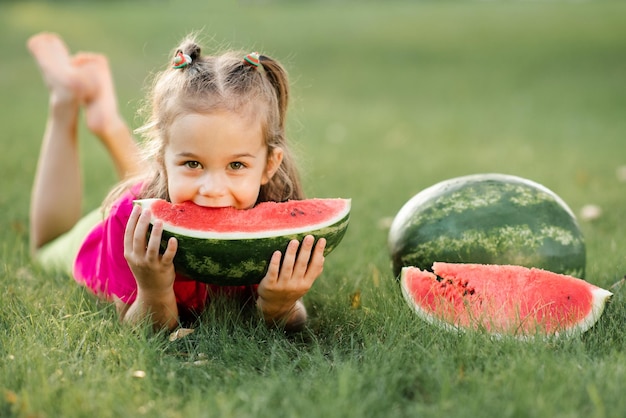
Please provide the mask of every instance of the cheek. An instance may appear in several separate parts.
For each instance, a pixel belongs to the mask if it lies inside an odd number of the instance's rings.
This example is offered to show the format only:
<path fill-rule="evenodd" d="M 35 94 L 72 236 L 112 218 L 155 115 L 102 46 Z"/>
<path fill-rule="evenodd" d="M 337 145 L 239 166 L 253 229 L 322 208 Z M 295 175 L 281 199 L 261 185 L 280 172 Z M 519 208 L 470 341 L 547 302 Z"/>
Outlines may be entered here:
<path fill-rule="evenodd" d="M 258 197 L 262 183 L 260 183 L 259 179 L 260 178 L 257 177 L 248 179 L 240 184 L 232 189 L 233 195 L 241 202 L 248 206 L 252 206 L 256 201 Z"/>
<path fill-rule="evenodd" d="M 190 187 L 190 183 L 184 181 L 178 176 L 174 175 L 170 175 L 167 179 L 167 184 L 168 192 L 170 199 L 173 203 L 179 203 L 189 199 L 188 196 Z"/>

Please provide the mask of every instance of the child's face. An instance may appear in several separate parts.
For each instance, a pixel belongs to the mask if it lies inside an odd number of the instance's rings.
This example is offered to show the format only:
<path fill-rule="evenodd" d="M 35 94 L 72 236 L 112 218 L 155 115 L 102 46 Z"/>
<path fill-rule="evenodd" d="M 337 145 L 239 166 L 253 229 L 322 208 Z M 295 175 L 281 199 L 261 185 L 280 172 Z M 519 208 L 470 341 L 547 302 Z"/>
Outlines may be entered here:
<path fill-rule="evenodd" d="M 190 114 L 179 117 L 171 126 L 169 132 L 169 144 L 165 147 L 164 159 L 165 167 L 168 178 L 168 189 L 171 201 L 175 203 L 190 201 L 202 206 L 213 207 L 234 207 L 240 209 L 250 209 L 256 202 L 261 185 L 267 183 L 277 170 L 282 160 L 282 149 L 277 149 L 268 157 L 268 149 L 264 143 L 260 121 L 249 118 L 245 118 L 234 112 L 221 111 L 209 114 Z"/>

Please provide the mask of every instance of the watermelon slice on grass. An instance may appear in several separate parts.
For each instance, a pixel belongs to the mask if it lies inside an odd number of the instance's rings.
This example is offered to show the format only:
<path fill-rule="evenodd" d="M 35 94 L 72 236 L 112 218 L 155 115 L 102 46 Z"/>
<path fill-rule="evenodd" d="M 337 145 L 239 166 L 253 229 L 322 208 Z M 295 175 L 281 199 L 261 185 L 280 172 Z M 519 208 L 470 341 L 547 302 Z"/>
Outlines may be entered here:
<path fill-rule="evenodd" d="M 178 238 L 178 248 L 174 261 L 176 271 L 195 280 L 213 284 L 230 286 L 256 284 L 264 277 L 272 254 L 277 250 L 284 251 L 291 239 L 301 240 L 307 235 L 313 235 L 316 239 L 325 238 L 327 242 L 325 250 L 325 256 L 335 249 L 342 239 L 348 227 L 351 207 L 351 199 L 311 199 L 261 203 L 249 210 L 238 210 L 234 208 L 212 208 L 199 206 L 189 202 L 174 204 L 161 199 L 142 199 L 134 202 L 145 208 L 150 208 L 152 215 L 151 223 L 161 220 L 165 226 L 160 247 L 165 248 L 170 237 Z"/>
<path fill-rule="evenodd" d="M 448 263 L 433 263 L 432 272 L 424 271 L 416 267 L 403 267 L 400 276 L 402 293 L 409 304 L 419 316 L 429 322 L 450 330 L 481 330 L 494 335 L 509 335 L 522 338 L 538 336 L 552 336 L 573 335 L 585 332 L 597 322 L 611 293 L 581 279 L 540 269 L 509 265 L 495 265 Z"/>

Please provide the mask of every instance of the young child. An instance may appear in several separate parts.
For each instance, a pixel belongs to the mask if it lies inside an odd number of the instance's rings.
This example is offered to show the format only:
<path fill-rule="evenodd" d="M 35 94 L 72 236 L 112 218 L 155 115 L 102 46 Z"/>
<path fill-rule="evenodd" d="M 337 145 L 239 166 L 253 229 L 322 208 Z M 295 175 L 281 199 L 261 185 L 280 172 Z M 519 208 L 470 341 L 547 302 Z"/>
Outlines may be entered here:
<path fill-rule="evenodd" d="M 256 307 L 268 324 L 281 324 L 290 329 L 300 329 L 307 319 L 302 299 L 323 270 L 325 240 L 307 236 L 301 242 L 291 241 L 283 254 L 278 250 L 272 257 L 266 274 L 255 288 L 209 286 L 177 274 L 172 263 L 177 250 L 177 240 L 171 237 L 163 254 L 158 254 L 163 225 L 156 222 L 147 240 L 150 212 L 132 204 L 133 199 L 155 197 L 177 203 L 189 200 L 199 205 L 215 207 L 230 206 L 244 210 L 260 202 L 303 198 L 299 178 L 285 137 L 285 118 L 289 96 L 287 74 L 280 64 L 267 56 L 229 52 L 215 56 L 204 56 L 193 38 L 189 37 L 176 49 L 169 67 L 157 75 L 147 101 L 148 121 L 140 130 L 145 138 L 139 149 L 118 111 L 107 59 L 99 54 L 81 53 L 71 56 L 62 40 L 56 34 L 42 33 L 29 38 L 28 47 L 38 64 L 50 93 L 49 112 L 31 198 L 31 248 L 37 259 L 45 266 L 65 266 L 77 280 L 98 295 L 114 301 L 122 321 L 132 323 L 150 319 L 155 327 L 173 329 L 186 314 L 200 312 L 214 293 L 256 296 Z M 103 208 L 81 218 L 82 190 L 77 134 L 78 115 L 82 107 L 88 128 L 103 142 L 122 180 L 104 201 Z"/>

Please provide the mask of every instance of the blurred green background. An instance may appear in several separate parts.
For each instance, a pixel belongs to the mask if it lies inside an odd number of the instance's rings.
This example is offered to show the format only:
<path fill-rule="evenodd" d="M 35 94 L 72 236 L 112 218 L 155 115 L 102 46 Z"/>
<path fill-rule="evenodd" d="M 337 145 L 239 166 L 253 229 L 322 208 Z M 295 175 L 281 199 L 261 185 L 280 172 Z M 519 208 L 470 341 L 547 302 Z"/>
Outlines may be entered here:
<path fill-rule="evenodd" d="M 310 364 L 328 366 L 327 383 L 309 378 L 312 402 L 351 386 L 350 402 L 368 399 L 360 405 L 329 402 L 324 410 L 351 417 L 380 401 L 379 410 L 467 416 L 481 412 L 493 416 L 622 416 L 626 408 L 620 394 L 625 372 L 622 292 L 616 287 L 612 307 L 588 339 L 563 349 L 490 345 L 483 340 L 445 338 L 412 317 L 399 295 L 390 271 L 386 245 L 387 225 L 402 205 L 419 190 L 451 177 L 482 172 L 500 172 L 530 178 L 559 194 L 577 214 L 589 203 L 601 207 L 601 216 L 593 220 L 579 219 L 588 245 L 587 279 L 607 289 L 626 274 L 626 24 L 625 1 L 207 1 L 20 1 L 0 3 L 0 118 L 2 125 L 0 163 L 0 234 L 4 272 L 0 285 L 0 305 L 11 306 L 8 298 L 19 297 L 29 310 L 39 306 L 28 288 L 49 285 L 41 272 L 25 283 L 19 273 L 32 268 L 27 256 L 29 192 L 47 112 L 47 91 L 25 45 L 28 36 L 43 30 L 61 33 L 72 51 L 91 50 L 108 54 L 122 111 L 133 128 L 142 124 L 135 116 L 149 74 L 169 63 L 171 51 L 188 31 L 202 31 L 205 53 L 226 48 L 256 50 L 282 61 L 291 75 L 293 97 L 288 132 L 300 161 L 308 196 L 353 198 L 353 218 L 344 242 L 327 260 L 324 278 L 319 280 L 306 300 L 313 314 L 313 333 L 326 353 L 297 352 L 296 356 L 311 356 Z M 85 168 L 86 210 L 98 204 L 116 177 L 101 145 L 81 127 L 81 150 Z M 3 384 L 11 392 L 43 391 L 40 402 L 51 404 L 55 391 L 42 389 L 22 371 L 16 385 Z M 12 306 L 3 312 L 5 346 L 18 347 L 11 325 L 25 318 Z M 405 368 L 407 350 L 418 349 L 401 339 L 402 335 L 420 345 L 422 363 L 418 378 Z M 289 371 L 278 367 L 274 380 L 262 373 L 261 382 L 289 382 Z M 553 378 L 537 382 L 521 371 L 539 367 Z M 276 406 L 280 401 L 263 401 L 260 388 L 248 395 L 254 405 Z M 426 354 L 447 349 L 456 353 L 439 364 Z M 377 397 L 367 397 L 374 378 L 384 373 Z M 576 363 L 584 370 L 582 378 L 567 380 Z M 295 415 L 315 415 L 306 404 L 292 410 Z M 53 291 L 65 296 L 67 282 L 57 280 Z M 421 387 L 412 399 L 401 394 L 414 384 Z M 562 399 L 567 392 L 577 394 L 573 403 Z M 352 306 L 350 296 L 361 295 L 360 305 Z M 244 406 L 240 416 L 259 415 Z M 481 395 L 491 400 L 490 408 L 480 402 Z M 346 354 L 329 361 L 328 352 Z M 466 380 L 451 378 L 465 372 Z M 103 379 L 106 373 L 96 370 L 95 375 Z M 516 387 L 516 397 L 507 391 Z"/>

